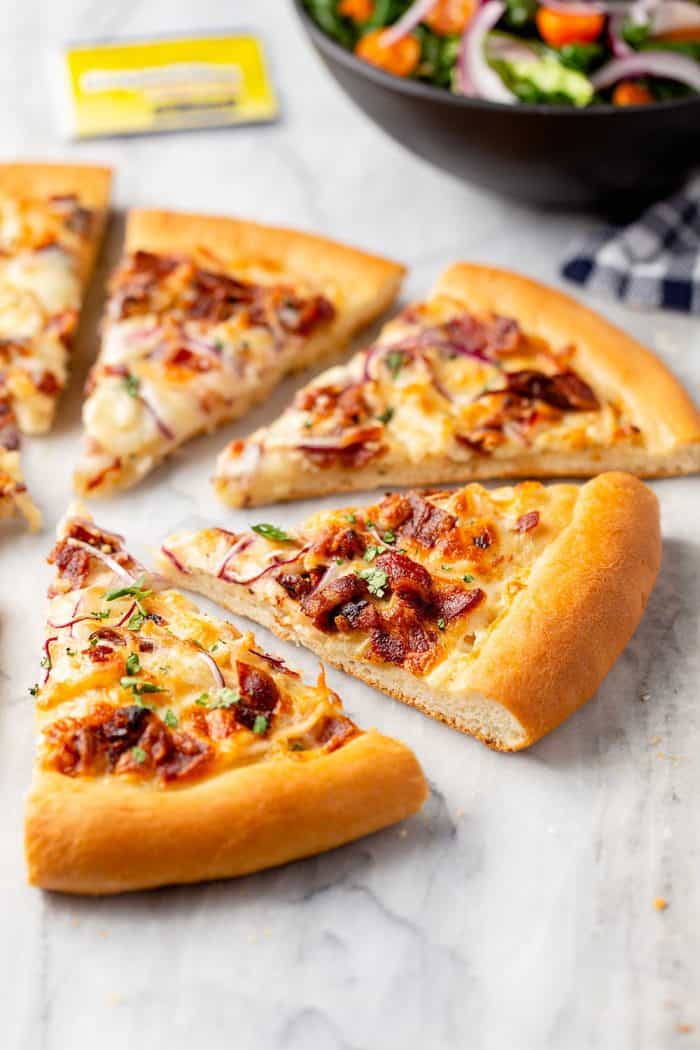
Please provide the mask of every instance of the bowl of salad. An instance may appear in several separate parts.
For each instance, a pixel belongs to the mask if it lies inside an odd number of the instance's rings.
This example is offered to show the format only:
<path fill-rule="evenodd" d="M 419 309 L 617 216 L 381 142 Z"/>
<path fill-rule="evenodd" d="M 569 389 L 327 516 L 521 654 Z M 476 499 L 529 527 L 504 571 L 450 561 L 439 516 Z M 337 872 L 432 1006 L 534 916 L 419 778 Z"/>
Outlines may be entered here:
<path fill-rule="evenodd" d="M 679 187 L 700 161 L 700 0 L 430 0 L 294 0 L 313 45 L 340 86 L 367 115 L 404 146 L 450 172 L 497 192 L 542 205 L 592 207 L 625 216 Z"/>

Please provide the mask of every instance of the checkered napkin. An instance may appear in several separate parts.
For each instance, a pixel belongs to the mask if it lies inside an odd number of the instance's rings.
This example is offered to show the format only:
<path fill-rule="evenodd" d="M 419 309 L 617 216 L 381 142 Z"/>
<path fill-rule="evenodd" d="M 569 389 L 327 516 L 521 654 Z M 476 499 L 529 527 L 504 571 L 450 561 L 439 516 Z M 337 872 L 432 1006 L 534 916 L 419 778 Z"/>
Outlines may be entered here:
<path fill-rule="evenodd" d="M 576 243 L 560 269 L 563 276 L 592 292 L 614 297 L 632 306 L 672 310 L 700 314 L 700 179 L 685 191 L 651 207 L 635 222 L 625 227 L 606 226 Z"/>

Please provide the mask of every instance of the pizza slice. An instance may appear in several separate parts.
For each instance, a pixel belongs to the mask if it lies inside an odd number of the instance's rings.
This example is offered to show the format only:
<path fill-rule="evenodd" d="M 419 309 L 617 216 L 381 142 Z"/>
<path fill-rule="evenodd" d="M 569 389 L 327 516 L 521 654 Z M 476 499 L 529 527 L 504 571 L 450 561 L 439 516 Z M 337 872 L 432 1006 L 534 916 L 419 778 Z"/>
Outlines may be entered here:
<path fill-rule="evenodd" d="M 242 635 L 229 623 L 204 615 L 187 599 L 148 572 L 125 550 L 121 537 L 97 527 L 90 518 L 74 514 L 64 522 L 49 560 L 55 565 L 43 659 L 43 683 L 35 687 L 39 741 L 26 818 L 26 846 L 30 882 L 47 889 L 92 895 L 240 875 L 327 850 L 403 819 L 420 808 L 428 790 L 417 760 L 407 747 L 372 730 L 364 733 L 348 717 L 321 673 L 316 687 L 308 686 L 284 661 L 263 651 L 251 634 Z"/>
<path fill-rule="evenodd" d="M 490 491 L 475 483 L 459 490 L 387 495 L 378 505 L 319 512 L 291 533 L 264 523 L 238 535 L 216 528 L 171 536 L 161 549 L 159 561 L 168 577 L 306 647 L 349 673 L 500 750 L 521 750 L 554 728 L 593 695 L 636 629 L 660 564 L 659 512 L 655 495 L 632 475 L 608 472 L 583 485 L 526 483 Z"/>
<path fill-rule="evenodd" d="M 264 399 L 285 374 L 304 367 L 341 348 L 354 332 L 377 317 L 393 300 L 404 272 L 402 266 L 318 237 L 236 220 L 152 211 L 134 211 L 127 217 L 126 256 L 112 278 L 101 352 L 89 378 L 84 412 L 85 444 L 75 477 L 77 491 L 99 497 L 135 484 L 176 448 L 195 435 L 237 418 Z"/>
<path fill-rule="evenodd" d="M 53 421 L 58 399 L 67 381 L 70 352 L 88 279 L 99 247 L 107 215 L 111 174 L 108 168 L 71 165 L 0 163 L 0 392 L 10 400 L 20 431 L 30 434 L 46 433 Z"/>
<path fill-rule="evenodd" d="M 658 359 L 632 339 L 574 300 L 516 274 L 475 265 L 455 264 L 443 274 L 428 301 L 407 307 L 383 329 L 377 341 L 346 364 L 325 372 L 300 391 L 282 416 L 244 441 L 234 441 L 220 454 L 214 484 L 219 496 L 231 506 L 247 506 L 348 490 L 363 490 L 387 484 L 430 485 L 490 477 L 592 476 L 605 470 L 625 470 L 644 477 L 688 473 L 700 470 L 700 415 L 681 386 Z"/>

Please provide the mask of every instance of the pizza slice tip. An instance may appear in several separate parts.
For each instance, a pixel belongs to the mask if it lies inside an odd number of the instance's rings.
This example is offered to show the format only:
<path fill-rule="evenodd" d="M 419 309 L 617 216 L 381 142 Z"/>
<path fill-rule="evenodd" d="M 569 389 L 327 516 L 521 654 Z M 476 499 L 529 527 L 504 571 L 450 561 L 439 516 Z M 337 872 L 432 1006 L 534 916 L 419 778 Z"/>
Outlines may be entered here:
<path fill-rule="evenodd" d="M 406 746 L 373 730 L 364 732 L 350 719 L 322 673 L 315 687 L 307 685 L 293 668 L 225 621 L 208 616 L 129 555 L 120 536 L 97 526 L 89 516 L 75 512 L 64 521 L 49 559 L 57 571 L 50 590 L 41 682 L 34 687 L 38 736 L 34 775 L 26 812 L 26 851 L 30 882 L 42 888 L 82 894 L 104 894 L 241 875 L 327 850 L 403 819 L 421 808 L 428 790 L 416 757 Z"/>
<path fill-rule="evenodd" d="M 239 534 L 216 528 L 174 534 L 162 546 L 158 562 L 166 576 L 265 626 L 381 690 L 501 750 L 519 750 L 537 741 L 592 697 L 638 625 L 658 571 L 661 552 L 658 503 L 650 489 L 630 474 L 605 473 L 583 485 L 526 483 L 490 491 L 475 483 L 455 491 L 392 493 L 375 505 L 320 512 L 290 532 L 265 522 Z"/>

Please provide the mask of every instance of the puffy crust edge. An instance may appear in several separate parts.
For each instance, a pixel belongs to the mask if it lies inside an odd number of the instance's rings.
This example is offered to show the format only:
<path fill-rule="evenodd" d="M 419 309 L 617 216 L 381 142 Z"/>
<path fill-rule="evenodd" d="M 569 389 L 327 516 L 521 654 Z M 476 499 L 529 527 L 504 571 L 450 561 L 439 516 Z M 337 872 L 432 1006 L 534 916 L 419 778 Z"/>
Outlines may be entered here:
<path fill-rule="evenodd" d="M 178 573 L 166 558 L 159 558 L 162 573 L 253 619 L 288 640 L 303 644 L 325 659 L 365 681 L 499 750 L 519 750 L 538 741 L 592 697 L 637 628 L 660 567 L 661 547 L 658 500 L 651 490 L 632 475 L 611 472 L 599 476 L 582 486 L 573 519 L 534 565 L 527 585 L 491 633 L 478 655 L 448 689 L 432 690 L 427 682 L 402 670 L 355 659 L 346 641 L 330 638 L 302 622 L 294 604 L 282 597 L 277 608 L 249 599 L 247 590 L 196 573 L 189 575 Z M 466 714 L 460 719 L 456 713 L 462 704 Z"/>
<path fill-rule="evenodd" d="M 23 162 L 0 163 L 0 191 L 19 196 L 35 195 L 44 196 L 78 193 L 85 204 L 96 209 L 105 209 L 109 202 L 112 168 L 103 166 Z"/>
<path fill-rule="evenodd" d="M 322 288 L 339 288 L 344 298 L 340 304 L 354 313 L 353 329 L 372 319 L 388 307 L 398 292 L 406 268 L 400 264 L 323 237 L 285 228 L 272 227 L 234 218 L 154 210 L 135 210 L 129 212 L 126 231 L 126 251 L 141 249 L 164 253 L 193 251 L 199 247 L 206 248 L 228 261 L 270 261 Z"/>
<path fill-rule="evenodd" d="M 542 338 L 555 347 L 576 343 L 575 359 L 601 389 L 623 403 L 634 420 L 640 424 L 649 442 L 650 451 L 667 451 L 687 445 L 695 445 L 694 470 L 700 469 L 700 413 L 678 380 L 654 354 L 621 330 L 568 295 L 514 272 L 459 261 L 450 266 L 437 281 L 432 293 L 450 296 L 477 310 L 491 311 L 516 318 L 525 330 Z"/>
<path fill-rule="evenodd" d="M 55 772 L 37 771 L 27 804 L 25 844 L 30 884 L 69 893 L 99 895 L 243 875 L 328 850 L 397 822 L 419 810 L 428 795 L 427 784 L 415 755 L 404 745 L 373 730 L 353 739 L 335 752 L 302 762 L 284 758 L 231 770 L 183 787 L 159 789 L 106 778 L 98 780 L 74 779 Z"/>

